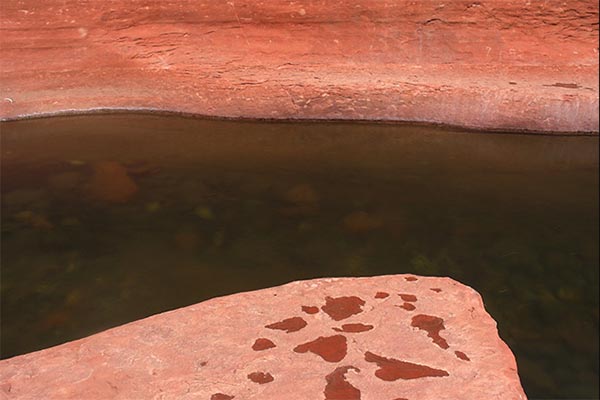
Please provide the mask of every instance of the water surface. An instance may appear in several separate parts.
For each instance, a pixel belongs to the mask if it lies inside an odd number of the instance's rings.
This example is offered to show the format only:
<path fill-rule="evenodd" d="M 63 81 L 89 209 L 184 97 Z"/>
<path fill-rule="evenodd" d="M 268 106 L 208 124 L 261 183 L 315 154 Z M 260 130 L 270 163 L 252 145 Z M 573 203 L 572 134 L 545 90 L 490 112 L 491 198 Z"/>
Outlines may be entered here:
<path fill-rule="evenodd" d="M 500 334 L 516 355 L 524 387 L 531 398 L 598 398 L 598 238 L 598 138 L 488 134 L 414 126 L 332 123 L 251 123 L 123 114 L 29 120 L 2 124 L 2 276 L 2 358 L 52 346 L 150 315 L 227 294 L 273 286 L 294 280 L 333 276 L 364 276 L 401 273 L 449 276 L 481 292 L 487 309 L 498 322 Z"/>

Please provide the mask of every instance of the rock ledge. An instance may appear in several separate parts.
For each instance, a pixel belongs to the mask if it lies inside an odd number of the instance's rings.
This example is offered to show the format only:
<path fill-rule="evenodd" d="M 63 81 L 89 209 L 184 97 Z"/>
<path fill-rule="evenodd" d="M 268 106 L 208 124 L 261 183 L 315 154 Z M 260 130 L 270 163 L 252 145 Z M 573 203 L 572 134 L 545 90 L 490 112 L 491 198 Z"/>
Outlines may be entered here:
<path fill-rule="evenodd" d="M 67 399 L 157 399 L 356 400 L 525 399 L 512 353 L 498 335 L 495 322 L 486 312 L 479 294 L 472 289 L 448 278 L 417 277 L 409 274 L 366 278 L 340 278 L 293 282 L 282 286 L 217 298 L 118 327 L 86 338 L 0 362 L 0 393 L 8 399 L 56 398 Z"/>
<path fill-rule="evenodd" d="M 445 124 L 470 128 L 567 133 L 598 132 L 598 4 L 596 0 L 547 1 L 504 0 L 397 1 L 365 0 L 336 0 L 303 2 L 243 0 L 198 2 L 193 0 L 131 0 L 124 2 L 100 0 L 4 0 L 0 14 L 2 41 L 0 52 L 0 120 L 104 110 L 151 110 L 230 118 L 405 121 Z"/>

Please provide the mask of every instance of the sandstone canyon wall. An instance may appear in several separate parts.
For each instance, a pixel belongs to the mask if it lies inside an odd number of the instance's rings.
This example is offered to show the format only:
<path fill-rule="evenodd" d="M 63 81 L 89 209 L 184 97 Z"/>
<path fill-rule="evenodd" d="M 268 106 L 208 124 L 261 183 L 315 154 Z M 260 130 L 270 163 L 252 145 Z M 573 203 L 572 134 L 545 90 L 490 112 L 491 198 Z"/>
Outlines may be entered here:
<path fill-rule="evenodd" d="M 66 0 L 6 0 L 1 3 L 0 23 L 1 35 L 0 65 L 1 79 L 0 117 L 4 120 L 32 116 L 114 109 L 161 110 L 217 117 L 283 119 L 344 119 L 429 122 L 484 129 L 519 130 L 550 132 L 598 132 L 598 3 L 594 0 L 557 1 L 495 0 L 408 1 L 354 0 L 261 1 L 257 0 L 205 1 L 179 0 L 82 1 Z"/>

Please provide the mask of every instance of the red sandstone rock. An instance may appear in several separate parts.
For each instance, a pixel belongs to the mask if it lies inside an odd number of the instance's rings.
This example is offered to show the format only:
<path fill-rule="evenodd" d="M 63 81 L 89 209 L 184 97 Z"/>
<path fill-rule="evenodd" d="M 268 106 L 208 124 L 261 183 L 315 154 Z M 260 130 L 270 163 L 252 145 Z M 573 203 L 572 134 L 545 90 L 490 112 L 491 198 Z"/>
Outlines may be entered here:
<path fill-rule="evenodd" d="M 131 199 L 137 192 L 138 188 L 134 181 L 129 176 L 126 169 L 117 162 L 109 161 L 95 163 L 93 167 L 94 172 L 92 178 L 87 187 L 90 195 L 95 199 L 112 203 L 124 203 Z"/>
<path fill-rule="evenodd" d="M 396 275 L 383 277 L 325 279 L 297 282 L 273 288 L 218 298 L 135 322 L 53 348 L 0 361 L 0 393 L 7 399 L 158 399 L 353 400 L 409 399 L 414 400 L 509 400 L 526 399 L 519 381 L 514 356 L 497 334 L 495 321 L 485 312 L 480 296 L 473 290 L 450 279 Z M 361 312 L 349 315 L 342 326 L 373 326 L 370 330 L 330 334 L 340 324 L 324 312 L 305 316 L 307 325 L 298 331 L 273 330 L 266 327 L 274 321 L 287 321 L 294 316 L 303 304 L 334 304 L 331 299 L 340 299 L 347 304 L 360 299 Z M 397 307 L 402 301 L 397 295 L 382 300 L 373 297 L 379 292 L 412 294 L 418 297 L 419 315 L 434 317 L 438 319 L 415 316 Z M 448 346 L 447 350 L 434 343 L 428 332 L 441 336 Z M 256 343 L 260 346 L 277 342 L 276 346 L 256 352 Z M 443 288 L 442 296 L 430 288 Z"/>
<path fill-rule="evenodd" d="M 257 339 L 252 347 L 253 350 L 257 351 L 261 351 L 270 349 L 276 347 L 276 346 L 271 340 L 263 338 L 258 338 L 260 339 Z"/>
<path fill-rule="evenodd" d="M 343 360 L 347 354 L 347 341 L 345 336 L 341 335 L 333 335 L 335 336 L 323 337 L 319 337 L 312 341 L 296 346 L 293 350 L 298 353 L 306 353 L 308 352 L 313 353 L 321 357 L 324 361 L 335 363 Z"/>
<path fill-rule="evenodd" d="M 291 318 L 286 318 L 285 320 L 267 325 L 266 324 L 266 328 L 285 331 L 287 333 L 295 332 L 300 330 L 304 328 L 307 324 L 305 320 L 300 317 L 293 317 Z"/>
<path fill-rule="evenodd" d="M 415 305 L 408 302 L 404 302 L 403 304 L 399 306 L 399 307 L 404 309 L 408 311 L 413 311 L 417 308 L 416 307 Z"/>
<path fill-rule="evenodd" d="M 360 323 L 355 323 L 353 324 L 345 324 L 340 328 L 334 328 L 332 329 L 336 331 L 339 332 L 356 333 L 363 332 L 370 330 L 374 328 L 373 325 L 369 325 Z"/>
<path fill-rule="evenodd" d="M 301 308 L 303 312 L 307 313 L 308 314 L 315 314 L 319 312 L 319 308 L 315 306 L 302 306 Z"/>
<path fill-rule="evenodd" d="M 0 53 L 0 118 L 6 119 L 37 115 L 107 109 L 165 110 L 211 116 L 288 119 L 355 119 L 434 122 L 478 128 L 578 132 L 598 132 L 598 4 L 597 0 L 545 1 L 503 0 L 478 0 L 422 1 L 338 0 L 310 2 L 239 0 L 229 2 L 181 0 L 79 1 L 73 0 L 4 0 L 0 14 L 2 41 Z"/>
<path fill-rule="evenodd" d="M 368 213 L 361 211 L 359 212 L 354 212 L 350 214 L 343 218 L 342 223 L 343 228 L 348 232 L 353 233 L 362 233 L 371 231 L 380 228 L 384 223 L 378 218 L 368 214 Z"/>
<path fill-rule="evenodd" d="M 362 313 L 363 311 L 362 307 L 365 305 L 365 301 L 359 297 L 355 296 L 343 296 L 334 298 L 329 296 L 325 298 L 325 305 L 320 308 L 331 318 L 336 321 L 344 320 L 356 314 Z"/>

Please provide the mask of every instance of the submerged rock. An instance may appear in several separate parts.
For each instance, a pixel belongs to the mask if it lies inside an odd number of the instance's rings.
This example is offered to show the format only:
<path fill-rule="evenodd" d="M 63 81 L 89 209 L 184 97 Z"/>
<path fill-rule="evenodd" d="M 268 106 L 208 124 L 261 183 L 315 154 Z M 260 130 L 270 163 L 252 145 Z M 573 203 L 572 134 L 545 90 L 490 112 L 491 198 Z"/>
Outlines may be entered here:
<path fill-rule="evenodd" d="M 191 251 L 196 249 L 199 245 L 201 241 L 201 238 L 199 234 L 191 230 L 183 230 L 177 233 L 176 232 L 174 239 L 176 247 L 181 250 L 187 251 Z"/>
<path fill-rule="evenodd" d="M 126 169 L 119 163 L 112 161 L 103 161 L 94 164 L 93 169 L 94 173 L 88 187 L 88 192 L 93 198 L 110 203 L 124 203 L 130 200 L 138 191 L 138 186 L 128 174 Z"/>
<path fill-rule="evenodd" d="M 10 206 L 23 206 L 30 205 L 34 203 L 38 203 L 43 200 L 46 194 L 44 190 L 38 189 L 17 189 L 2 195 L 2 201 L 3 205 Z"/>
<path fill-rule="evenodd" d="M 403 275 L 364 278 L 338 278 L 296 282 L 273 288 L 221 297 L 138 321 L 79 340 L 41 351 L 0 361 L 0 388 L 10 388 L 9 397 L 16 399 L 43 398 L 103 399 L 108 398 L 214 399 L 307 400 L 375 399 L 466 400 L 522 400 L 526 398 L 519 381 L 514 356 L 498 335 L 495 322 L 487 313 L 477 292 L 448 278 L 431 278 Z M 63 322 L 62 316 L 53 315 L 44 322 L 49 328 Z M 411 310 L 400 307 L 407 300 L 414 306 Z"/>
<path fill-rule="evenodd" d="M 201 206 L 197 206 L 194 210 L 194 214 L 200 218 L 206 220 L 210 220 L 214 219 L 214 214 L 211 208 L 207 206 L 199 205 Z"/>
<path fill-rule="evenodd" d="M 150 202 L 145 205 L 145 210 L 150 213 L 153 213 L 158 211 L 161 207 L 161 206 L 160 202 Z"/>
<path fill-rule="evenodd" d="M 66 191 L 71 190 L 77 187 L 81 183 L 82 179 L 82 174 L 77 171 L 69 171 L 53 175 L 48 178 L 48 183 L 49 187 L 55 190 L 62 191 Z"/>
<path fill-rule="evenodd" d="M 288 205 L 279 209 L 279 213 L 286 216 L 305 216 L 314 214 L 318 210 L 319 204 L 319 196 L 312 186 L 305 184 L 298 184 L 287 191 L 283 194 L 283 198 Z"/>
<path fill-rule="evenodd" d="M 18 220 L 27 224 L 36 229 L 47 230 L 52 229 L 54 226 L 47 218 L 46 216 L 30 211 L 24 211 L 16 214 L 15 217 Z"/>
<path fill-rule="evenodd" d="M 288 202 L 295 205 L 318 205 L 319 197 L 313 187 L 307 184 L 300 184 L 293 187 L 287 191 L 284 195 L 284 199 Z"/>
<path fill-rule="evenodd" d="M 383 224 L 382 220 L 379 218 L 363 211 L 358 211 L 350 214 L 343 218 L 342 225 L 345 230 L 350 233 L 363 233 L 372 231 L 381 228 Z"/>

